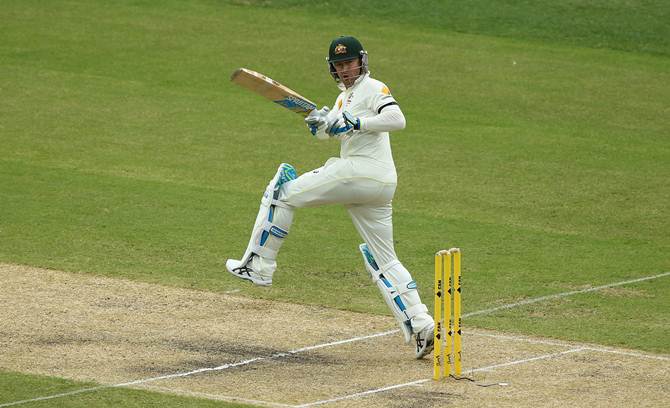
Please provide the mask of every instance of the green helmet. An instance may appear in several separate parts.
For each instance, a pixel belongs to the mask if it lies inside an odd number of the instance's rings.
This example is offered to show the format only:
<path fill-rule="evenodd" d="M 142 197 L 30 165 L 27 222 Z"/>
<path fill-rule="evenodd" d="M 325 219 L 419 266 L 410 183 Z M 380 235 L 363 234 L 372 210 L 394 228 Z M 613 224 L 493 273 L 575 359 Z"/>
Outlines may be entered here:
<path fill-rule="evenodd" d="M 361 62 L 361 75 L 362 75 L 368 72 L 368 63 L 367 54 L 359 40 L 352 36 L 340 36 L 332 41 L 329 48 L 329 54 L 327 60 L 331 74 L 338 83 L 339 81 L 334 65 L 335 62 L 350 60 L 356 58 L 360 58 Z"/>
<path fill-rule="evenodd" d="M 342 36 L 333 40 L 330 45 L 329 50 L 328 62 L 331 63 L 348 60 L 360 57 L 365 52 L 361 43 L 355 38 L 351 36 Z"/>

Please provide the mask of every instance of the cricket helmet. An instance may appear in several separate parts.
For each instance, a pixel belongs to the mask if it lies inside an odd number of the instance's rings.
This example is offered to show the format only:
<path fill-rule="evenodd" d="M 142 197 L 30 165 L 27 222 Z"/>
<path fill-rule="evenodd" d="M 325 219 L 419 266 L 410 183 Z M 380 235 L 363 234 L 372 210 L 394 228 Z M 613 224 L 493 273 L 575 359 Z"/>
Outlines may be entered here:
<path fill-rule="evenodd" d="M 368 72 L 368 58 L 367 54 L 359 40 L 352 36 L 340 36 L 332 41 L 329 48 L 329 53 L 327 60 L 330 72 L 334 79 L 339 83 L 340 80 L 335 69 L 334 64 L 336 62 L 345 61 L 357 58 L 359 58 L 361 63 L 361 75 L 362 75 Z"/>

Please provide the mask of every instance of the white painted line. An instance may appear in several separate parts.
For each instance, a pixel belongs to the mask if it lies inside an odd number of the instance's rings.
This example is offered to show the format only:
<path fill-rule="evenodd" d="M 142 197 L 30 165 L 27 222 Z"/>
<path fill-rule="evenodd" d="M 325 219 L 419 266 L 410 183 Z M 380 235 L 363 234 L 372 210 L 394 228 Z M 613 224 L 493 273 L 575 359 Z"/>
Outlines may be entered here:
<path fill-rule="evenodd" d="M 468 331 L 464 331 L 463 333 L 469 335 L 480 337 L 485 337 L 497 339 L 513 341 L 518 342 L 525 342 L 533 344 L 538 344 L 555 346 L 564 347 L 572 347 L 576 345 L 565 342 L 559 341 L 559 340 L 541 339 L 519 336 L 499 334 L 483 333 L 472 332 Z"/>
<path fill-rule="evenodd" d="M 405 387 L 418 385 L 432 381 L 432 378 L 428 378 L 410 382 L 388 386 L 333 398 L 325 400 L 316 401 L 295 406 L 295 408 L 304 408 L 347 400 L 371 395 Z M 560 352 L 547 354 L 530 358 L 522 359 L 473 369 L 468 371 L 469 372 L 490 371 L 499 368 L 523 364 L 535 361 L 561 357 L 568 354 L 583 351 L 586 349 L 582 347 L 577 348 Z"/>
<path fill-rule="evenodd" d="M 110 388 L 110 386 L 103 385 L 95 387 L 81 389 L 73 391 L 48 396 L 25 400 L 17 401 L 6 403 L 0 404 L 0 408 L 13 406 L 28 403 L 41 401 L 59 398 L 69 396 L 85 393 L 97 391 L 103 389 Z"/>
<path fill-rule="evenodd" d="M 664 361 L 670 361 L 670 356 L 658 355 L 653 355 L 636 352 L 629 352 L 621 350 L 597 347 L 585 347 L 586 350 L 604 353 L 610 353 L 618 355 L 640 358 L 648 359 L 652 359 Z"/>
<path fill-rule="evenodd" d="M 648 354 L 635 351 L 629 351 L 609 348 L 604 346 L 598 347 L 585 344 L 577 344 L 559 341 L 557 340 L 539 339 L 520 336 L 505 335 L 501 334 L 479 333 L 466 331 L 464 334 L 481 337 L 486 337 L 498 339 L 537 344 L 565 347 L 573 347 L 578 345 L 589 351 L 614 354 L 644 359 L 651 359 L 665 361 L 670 361 L 670 356 L 664 355 L 660 355 Z"/>
<path fill-rule="evenodd" d="M 166 393 L 189 396 L 214 400 L 219 400 L 229 402 L 233 402 L 251 404 L 274 408 L 293 408 L 296 406 L 287 404 L 252 399 L 223 395 L 191 391 L 181 389 L 164 387 L 152 385 L 141 385 L 137 388 L 141 389 L 154 390 Z"/>
<path fill-rule="evenodd" d="M 308 351 L 329 347 L 350 343 L 388 335 L 396 332 L 399 330 L 394 330 L 370 335 L 362 336 L 321 344 L 300 348 L 286 352 L 276 353 L 266 357 L 258 357 L 234 363 L 230 363 L 215 367 L 203 368 L 191 371 L 171 374 L 155 377 L 146 378 L 117 384 L 103 385 L 48 396 L 2 404 L 1 403 L 0 408 L 38 401 L 54 399 L 78 394 L 92 392 L 104 389 L 133 386 L 163 380 L 184 377 L 205 372 L 222 371 L 231 368 L 247 365 L 261 361 L 276 359 Z"/>
<path fill-rule="evenodd" d="M 369 335 L 352 338 L 336 341 L 328 343 L 305 347 L 291 351 L 287 353 L 278 353 L 282 356 L 290 354 L 296 354 L 302 352 L 334 346 L 373 338 L 386 336 L 392 334 L 399 332 L 399 329 L 396 329 L 388 331 L 382 332 Z"/>
<path fill-rule="evenodd" d="M 543 360 L 560 357 L 564 355 L 579 352 L 584 351 L 588 348 L 583 347 L 579 347 L 573 349 L 552 353 L 530 358 L 512 361 L 510 362 L 497 364 L 478 368 L 470 370 L 470 372 L 489 371 L 494 370 L 498 368 L 511 366 L 516 365 L 523 364 L 540 360 Z"/>
<path fill-rule="evenodd" d="M 255 362 L 274 358 L 275 355 L 268 357 L 258 357 L 235 363 L 230 363 L 222 365 L 223 366 L 203 368 L 187 372 L 177 373 L 154 377 L 136 380 L 124 383 L 109 385 L 109 387 L 121 387 L 153 382 L 161 380 L 170 379 L 189 376 L 195 374 L 213 371 L 219 371 L 231 368 L 247 365 Z"/>
<path fill-rule="evenodd" d="M 526 305 L 553 299 L 557 299 L 574 295 L 597 291 L 608 288 L 620 286 L 650 280 L 656 279 L 670 275 L 670 272 L 666 272 L 661 274 L 645 277 L 624 281 L 588 288 L 555 294 L 532 298 L 509 304 L 464 314 L 462 316 L 463 318 L 492 313 L 497 311 L 504 310 Z"/>
<path fill-rule="evenodd" d="M 163 376 L 143 379 L 112 385 L 104 385 L 32 399 L 1 404 L 1 408 L 33 402 L 58 398 L 67 396 L 96 391 L 103 389 L 136 385 L 167 379 L 189 376 L 203 372 L 220 371 L 261 361 L 269 360 L 297 354 L 303 352 L 385 336 L 398 333 L 399 329 L 388 331 L 321 344 L 301 348 L 282 353 L 277 353 L 267 357 L 258 357 L 236 363 L 231 363 L 216 367 L 204 368 L 187 372 L 171 374 Z M 589 288 L 533 298 L 518 302 L 464 314 L 461 317 L 466 317 L 491 313 L 502 310 L 539 302 L 546 300 L 565 297 L 583 293 L 591 292 L 613 287 L 655 279 L 670 275 L 670 272 Z M 591 350 L 598 351 L 606 349 L 591 348 Z M 628 353 L 632 356 L 639 356 L 634 353 Z M 660 360 L 666 360 L 662 356 Z M 644 356 L 640 353 L 639 357 Z"/>
<path fill-rule="evenodd" d="M 357 393 L 334 398 L 330 399 L 317 401 L 298 405 L 295 406 L 295 408 L 302 408 L 331 403 L 365 396 L 405 387 L 418 385 L 431 380 L 429 379 L 423 379 L 415 381 L 401 384 L 388 386 L 376 389 L 369 390 Z"/>

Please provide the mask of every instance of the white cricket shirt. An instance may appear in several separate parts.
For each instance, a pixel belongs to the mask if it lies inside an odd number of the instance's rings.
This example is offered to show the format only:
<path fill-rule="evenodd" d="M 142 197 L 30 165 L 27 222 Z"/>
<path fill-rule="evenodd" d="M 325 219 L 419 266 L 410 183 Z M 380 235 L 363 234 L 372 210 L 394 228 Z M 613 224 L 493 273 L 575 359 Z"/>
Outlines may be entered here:
<path fill-rule="evenodd" d="M 397 103 L 391 94 L 388 87 L 382 82 L 372 78 L 367 74 L 357 79 L 353 86 L 345 90 L 339 95 L 331 112 L 340 115 L 345 110 L 361 120 L 361 130 L 348 133 L 341 137 L 340 158 L 367 158 L 377 162 L 385 167 L 390 166 L 395 174 L 395 168 L 392 156 L 388 131 L 378 132 L 366 130 L 366 119 L 376 116 L 386 107 L 393 106 L 397 109 Z"/>

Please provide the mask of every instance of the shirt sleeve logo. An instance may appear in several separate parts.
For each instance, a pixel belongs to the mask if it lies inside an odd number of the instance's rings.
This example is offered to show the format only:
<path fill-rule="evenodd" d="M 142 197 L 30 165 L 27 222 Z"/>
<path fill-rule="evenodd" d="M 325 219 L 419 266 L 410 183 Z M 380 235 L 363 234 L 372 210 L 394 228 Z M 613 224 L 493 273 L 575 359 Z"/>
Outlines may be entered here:
<path fill-rule="evenodd" d="M 383 86 L 383 87 L 381 91 L 382 94 L 386 95 L 390 95 L 390 91 L 388 87 L 387 86 Z"/>

